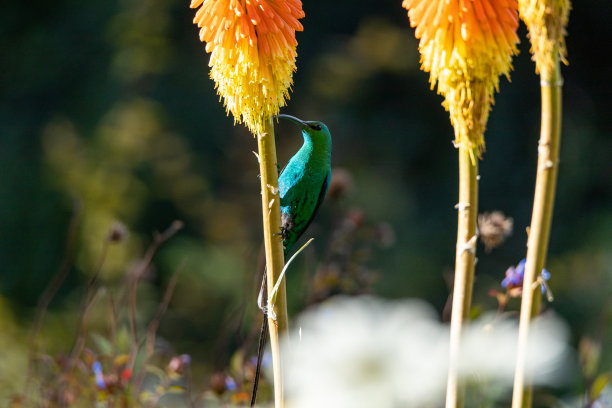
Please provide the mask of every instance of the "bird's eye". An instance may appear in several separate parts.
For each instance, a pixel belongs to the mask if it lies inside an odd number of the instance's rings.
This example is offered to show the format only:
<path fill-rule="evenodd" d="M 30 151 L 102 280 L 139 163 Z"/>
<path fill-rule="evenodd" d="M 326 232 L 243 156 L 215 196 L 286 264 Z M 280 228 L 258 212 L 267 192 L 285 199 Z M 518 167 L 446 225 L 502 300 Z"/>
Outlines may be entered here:
<path fill-rule="evenodd" d="M 311 124 L 310 127 L 315 130 L 318 131 L 322 130 L 321 129 L 321 126 L 318 124 Z"/>

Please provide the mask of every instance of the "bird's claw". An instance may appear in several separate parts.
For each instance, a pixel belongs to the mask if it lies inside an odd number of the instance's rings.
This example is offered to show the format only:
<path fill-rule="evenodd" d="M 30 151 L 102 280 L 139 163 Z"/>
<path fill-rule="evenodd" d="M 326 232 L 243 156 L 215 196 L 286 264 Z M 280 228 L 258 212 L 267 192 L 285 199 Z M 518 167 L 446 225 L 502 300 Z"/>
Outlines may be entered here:
<path fill-rule="evenodd" d="M 281 228 L 280 232 L 274 233 L 273 236 L 280 236 L 283 241 L 284 241 L 287 239 L 288 235 L 288 231 L 286 228 L 282 227 Z"/>

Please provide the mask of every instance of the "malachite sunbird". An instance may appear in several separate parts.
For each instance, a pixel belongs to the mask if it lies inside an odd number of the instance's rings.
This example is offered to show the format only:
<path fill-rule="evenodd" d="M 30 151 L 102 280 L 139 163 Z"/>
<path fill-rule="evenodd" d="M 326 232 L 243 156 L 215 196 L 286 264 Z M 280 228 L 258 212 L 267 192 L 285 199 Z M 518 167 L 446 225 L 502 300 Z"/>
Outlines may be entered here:
<path fill-rule="evenodd" d="M 276 118 L 285 118 L 300 126 L 304 141 L 303 145 L 290 160 L 279 176 L 279 188 L 281 215 L 281 234 L 286 255 L 311 222 L 324 199 L 328 188 L 331 176 L 331 135 L 326 125 L 316 121 L 302 121 L 292 116 L 280 114 Z"/>
<path fill-rule="evenodd" d="M 331 135 L 326 125 L 317 121 L 304 121 L 289 115 L 280 114 L 275 118 L 286 118 L 301 128 L 304 141 L 302 146 L 290 160 L 282 171 L 278 179 L 279 187 L 281 219 L 281 231 L 278 233 L 283 241 L 285 258 L 292 247 L 311 223 L 326 195 L 331 177 Z M 258 351 L 258 356 L 253 390 L 251 402 L 251 408 L 255 405 L 260 367 L 266 336 L 268 318 L 264 316 Z M 261 290 L 265 293 L 265 272 Z M 261 303 L 266 304 L 264 299 Z"/>

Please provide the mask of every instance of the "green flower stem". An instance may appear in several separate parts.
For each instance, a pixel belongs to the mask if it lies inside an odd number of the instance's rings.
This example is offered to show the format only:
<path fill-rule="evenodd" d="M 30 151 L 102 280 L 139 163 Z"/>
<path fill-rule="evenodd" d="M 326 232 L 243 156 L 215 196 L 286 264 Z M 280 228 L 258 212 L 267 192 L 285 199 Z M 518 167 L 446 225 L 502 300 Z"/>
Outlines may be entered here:
<path fill-rule="evenodd" d="M 257 136 L 259 157 L 264 238 L 267 272 L 267 290 L 269 299 L 284 266 L 284 259 L 282 241 L 279 236 L 281 223 L 280 216 L 280 202 L 278 184 L 278 172 L 274 130 L 272 118 L 268 118 L 265 124 L 264 131 Z M 274 314 L 276 319 L 269 318 L 269 336 L 272 354 L 274 382 L 275 408 L 284 408 L 284 398 L 282 374 L 282 364 L 279 341 L 279 333 L 285 332 L 288 328 L 288 322 L 285 283 L 283 279 L 277 291 Z"/>
<path fill-rule="evenodd" d="M 525 385 L 525 374 L 527 347 L 531 319 L 539 313 L 540 309 L 541 297 L 539 285 L 533 285 L 545 265 L 547 253 L 552 218 L 558 167 L 561 132 L 562 104 L 562 77 L 560 71 L 559 55 L 558 50 L 554 48 L 553 55 L 555 68 L 553 72 L 541 74 L 541 131 L 538 149 L 538 164 L 532 218 L 529 232 L 527 256 L 524 277 L 518 339 L 518 347 L 512 406 L 514 408 L 529 408 L 532 404 L 532 388 Z"/>
<path fill-rule="evenodd" d="M 458 210 L 458 227 L 456 259 L 450 333 L 450 360 L 446 399 L 446 408 L 463 408 L 464 396 L 464 387 L 459 383 L 458 374 L 458 360 L 463 322 L 468 318 L 470 309 L 474 276 L 476 241 L 476 228 L 478 205 L 478 161 L 472 157 L 470 149 L 459 146 L 459 202 L 457 206 Z"/>

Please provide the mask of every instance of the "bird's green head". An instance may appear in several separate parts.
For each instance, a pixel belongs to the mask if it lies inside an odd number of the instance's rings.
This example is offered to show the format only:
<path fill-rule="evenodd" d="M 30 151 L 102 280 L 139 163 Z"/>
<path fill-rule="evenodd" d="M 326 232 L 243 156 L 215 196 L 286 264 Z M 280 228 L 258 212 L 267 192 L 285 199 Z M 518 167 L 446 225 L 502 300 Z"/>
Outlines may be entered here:
<path fill-rule="evenodd" d="M 292 116 L 284 114 L 280 114 L 275 116 L 278 118 L 284 118 L 296 124 L 301 128 L 304 138 L 311 141 L 316 146 L 331 146 L 331 135 L 327 127 L 324 123 L 317 121 L 304 121 Z"/>

